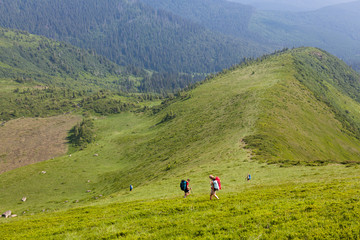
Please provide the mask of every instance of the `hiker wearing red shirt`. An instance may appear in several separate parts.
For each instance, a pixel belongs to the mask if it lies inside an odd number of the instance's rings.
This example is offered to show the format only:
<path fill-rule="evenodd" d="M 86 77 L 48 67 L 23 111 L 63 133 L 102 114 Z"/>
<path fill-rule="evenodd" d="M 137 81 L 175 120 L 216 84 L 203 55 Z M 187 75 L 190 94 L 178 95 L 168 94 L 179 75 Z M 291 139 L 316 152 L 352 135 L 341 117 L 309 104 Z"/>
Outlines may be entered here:
<path fill-rule="evenodd" d="M 189 187 L 189 183 L 190 179 L 187 179 L 187 181 L 183 180 L 181 181 L 180 186 L 181 190 L 185 191 L 184 192 L 184 198 L 186 198 L 190 193 L 191 188 Z"/>

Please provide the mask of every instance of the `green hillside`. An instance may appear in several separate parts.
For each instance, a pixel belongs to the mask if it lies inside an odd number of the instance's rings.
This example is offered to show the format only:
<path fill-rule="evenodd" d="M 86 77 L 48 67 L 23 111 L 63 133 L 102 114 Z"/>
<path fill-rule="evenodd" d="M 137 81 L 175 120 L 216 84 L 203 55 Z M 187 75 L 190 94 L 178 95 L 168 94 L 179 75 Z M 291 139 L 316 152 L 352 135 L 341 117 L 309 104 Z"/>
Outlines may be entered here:
<path fill-rule="evenodd" d="M 103 57 L 96 55 L 95 52 L 82 50 L 63 42 L 58 42 L 22 31 L 11 30 L 0 28 L 0 67 L 2 83 L 6 84 L 27 83 L 38 84 L 46 86 L 53 86 L 70 88 L 75 90 L 102 89 L 109 89 L 113 88 L 120 90 L 125 89 L 125 79 L 131 74 L 126 74 L 125 68 L 121 68 Z M 117 80 L 117 84 L 113 83 Z"/>
<path fill-rule="evenodd" d="M 98 91 L 106 89 L 116 92 L 120 92 L 130 90 L 137 91 L 136 85 L 140 85 L 140 78 L 136 79 L 131 73 L 106 59 L 97 55 L 93 52 L 82 50 L 66 43 L 53 41 L 44 37 L 33 35 L 23 31 L 11 30 L 0 28 L 0 119 L 3 120 L 26 116 L 50 116 L 72 111 L 77 109 L 82 99 L 94 95 L 99 94 Z M 112 95 L 109 91 L 107 94 L 100 93 L 100 95 L 109 97 Z M 133 82 L 128 80 L 133 78 Z"/>
<path fill-rule="evenodd" d="M 75 47 L 65 42 L 59 42 L 23 31 L 0 28 L 0 70 L 3 86 L 8 85 L 11 83 L 53 86 L 76 90 L 93 90 L 106 89 L 116 92 L 168 92 L 175 91 L 201 79 L 203 75 L 193 76 L 195 75 L 145 71 L 141 68 L 131 65 L 125 67 L 117 65 L 106 58 L 96 54 L 94 50 L 86 50 Z"/>
<path fill-rule="evenodd" d="M 262 112 L 256 125 L 257 133 L 246 138 L 246 142 L 259 154 L 255 157 L 266 161 L 299 164 L 305 162 L 312 164 L 327 162 L 345 163 L 358 162 L 360 155 L 358 146 L 359 132 L 359 75 L 345 64 L 327 53 L 316 49 L 307 49 L 293 50 L 287 62 L 292 62 L 293 70 L 286 73 L 292 75 L 285 77 L 288 81 L 281 81 L 262 96 L 266 100 L 261 104 Z"/>
<path fill-rule="evenodd" d="M 263 238 L 281 239 L 358 238 L 360 201 L 358 166 L 360 147 L 356 127 L 360 105 L 355 91 L 347 91 L 358 86 L 358 75 L 339 60 L 323 51 L 313 48 L 302 48 L 278 53 L 248 62 L 218 74 L 189 91 L 179 93 L 176 99 L 164 101 L 161 105 L 140 113 L 128 112 L 94 120 L 96 140 L 83 150 L 61 157 L 1 174 L 0 185 L 0 210 L 11 210 L 20 217 L 9 219 L 1 219 L 0 230 L 9 238 L 100 239 L 114 239 L 124 237 L 131 239 L 191 239 L 196 238 L 213 239 L 238 238 L 242 239 Z M 221 176 L 223 188 L 219 193 L 220 201 L 209 201 L 209 174 Z M 180 179 L 189 177 L 194 191 L 188 198 L 183 199 L 179 186 Z M 249 172 L 253 177 L 251 181 L 245 181 L 245 177 Z M 20 202 L 22 196 L 28 196 L 27 202 Z M 136 188 L 131 192 L 127 191 L 130 184 Z"/>
<path fill-rule="evenodd" d="M 134 66 L 121 67 L 94 52 L 81 49 L 64 42 L 59 42 L 23 31 L 0 28 L 0 120 L 7 120 L 19 117 L 45 117 L 74 111 L 81 112 L 80 109 L 101 114 L 118 113 L 132 108 L 134 104 L 140 107 L 144 106 L 141 102 L 151 99 L 157 99 L 191 84 L 204 76 L 200 75 L 196 76 L 185 74 L 151 72 Z"/>

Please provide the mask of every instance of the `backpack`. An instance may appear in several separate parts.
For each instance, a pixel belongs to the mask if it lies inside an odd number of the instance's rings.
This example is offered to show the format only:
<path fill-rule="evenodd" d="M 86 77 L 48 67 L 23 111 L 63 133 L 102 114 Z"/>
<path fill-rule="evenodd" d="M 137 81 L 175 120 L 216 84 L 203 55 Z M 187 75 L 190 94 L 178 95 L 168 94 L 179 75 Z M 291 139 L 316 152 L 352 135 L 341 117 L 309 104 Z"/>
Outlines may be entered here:
<path fill-rule="evenodd" d="M 217 177 L 214 179 L 217 181 L 219 188 L 217 189 L 221 190 L 221 184 L 220 179 L 221 178 Z"/>
<path fill-rule="evenodd" d="M 181 180 L 180 187 L 182 191 L 185 191 L 187 188 L 187 182 L 185 180 Z"/>
<path fill-rule="evenodd" d="M 217 180 L 213 180 L 213 184 L 214 190 L 219 190 L 219 185 Z"/>

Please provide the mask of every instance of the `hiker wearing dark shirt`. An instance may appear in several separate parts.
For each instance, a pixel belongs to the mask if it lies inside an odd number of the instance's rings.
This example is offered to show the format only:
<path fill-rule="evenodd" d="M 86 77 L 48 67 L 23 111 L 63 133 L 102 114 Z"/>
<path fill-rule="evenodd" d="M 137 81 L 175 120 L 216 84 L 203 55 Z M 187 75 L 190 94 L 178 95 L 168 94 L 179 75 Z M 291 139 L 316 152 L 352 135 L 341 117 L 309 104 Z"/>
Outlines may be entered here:
<path fill-rule="evenodd" d="M 186 198 L 190 193 L 191 188 L 189 186 L 190 179 L 187 179 L 186 184 L 186 189 L 184 191 L 185 195 L 184 193 L 184 198 Z"/>
<path fill-rule="evenodd" d="M 251 179 L 251 175 L 249 173 L 246 178 L 247 181 L 250 181 Z"/>

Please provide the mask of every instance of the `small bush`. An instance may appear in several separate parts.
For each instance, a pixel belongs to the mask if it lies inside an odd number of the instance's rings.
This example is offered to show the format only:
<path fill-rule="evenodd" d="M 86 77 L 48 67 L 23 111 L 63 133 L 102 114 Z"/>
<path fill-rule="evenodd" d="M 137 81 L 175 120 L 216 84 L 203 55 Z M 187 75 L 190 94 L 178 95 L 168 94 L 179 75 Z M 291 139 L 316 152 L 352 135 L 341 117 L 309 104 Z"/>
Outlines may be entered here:
<path fill-rule="evenodd" d="M 177 115 L 172 112 L 174 111 L 170 111 L 170 113 L 167 113 L 165 117 L 163 118 L 159 124 L 169 121 L 175 118 L 176 116 Z"/>
<path fill-rule="evenodd" d="M 93 126 L 93 120 L 89 118 L 85 118 L 87 119 L 83 119 L 81 123 L 79 123 L 75 126 L 74 126 L 70 132 L 69 141 L 72 144 L 77 147 L 83 148 L 85 147 L 94 140 L 94 131 L 92 130 Z"/>

